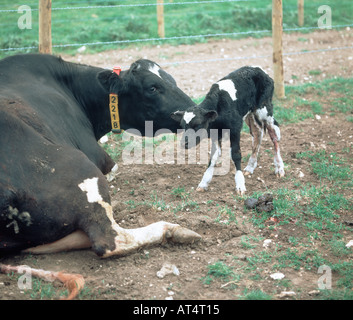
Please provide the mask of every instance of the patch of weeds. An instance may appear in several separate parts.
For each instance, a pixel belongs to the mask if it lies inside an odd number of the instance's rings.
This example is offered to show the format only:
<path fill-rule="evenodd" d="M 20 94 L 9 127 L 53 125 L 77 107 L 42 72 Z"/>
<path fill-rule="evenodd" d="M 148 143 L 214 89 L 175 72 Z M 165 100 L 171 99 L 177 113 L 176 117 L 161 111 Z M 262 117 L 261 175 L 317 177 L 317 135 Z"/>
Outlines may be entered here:
<path fill-rule="evenodd" d="M 170 206 L 166 204 L 166 203 L 163 198 L 163 196 L 160 200 L 155 192 L 154 194 L 150 196 L 151 200 L 150 202 L 146 202 L 147 205 L 149 205 L 154 208 L 161 211 L 165 211 L 169 209 Z"/>
<path fill-rule="evenodd" d="M 268 264 L 272 262 L 272 260 L 274 253 L 269 252 L 265 251 L 260 251 L 262 252 L 256 252 L 251 256 L 247 257 L 247 261 L 248 265 L 247 264 L 246 270 L 250 272 L 253 271 L 255 271 L 259 266 L 260 265 L 264 264 Z"/>
<path fill-rule="evenodd" d="M 242 236 L 241 239 L 240 245 L 245 249 L 252 249 L 256 248 L 257 245 L 251 243 L 251 241 L 259 242 L 261 240 L 252 236 Z"/>
<path fill-rule="evenodd" d="M 68 295 L 68 291 L 66 290 L 59 292 L 58 291 L 55 287 L 53 282 L 49 282 L 35 277 L 32 277 L 31 283 L 32 287 L 31 289 L 25 289 L 24 292 L 27 295 L 32 299 L 37 299 L 44 300 L 42 299 L 48 300 L 55 299 L 59 296 L 63 296 L 64 297 Z M 20 277 L 19 275 L 18 278 Z"/>
<path fill-rule="evenodd" d="M 349 288 L 340 290 L 339 289 L 321 290 L 320 293 L 319 299 L 322 300 L 353 300 L 353 292 L 350 288 L 348 289 Z"/>
<path fill-rule="evenodd" d="M 248 290 L 247 288 L 244 292 L 242 297 L 239 297 L 243 300 L 272 300 L 272 296 L 258 289 L 257 290 L 253 290 L 248 292 Z"/>
<path fill-rule="evenodd" d="M 175 213 L 177 212 L 186 210 L 187 211 L 192 210 L 196 210 L 200 207 L 199 206 L 197 202 L 192 200 L 187 200 L 189 201 L 182 201 L 182 203 L 180 203 L 173 207 L 173 212 Z"/>
<path fill-rule="evenodd" d="M 353 277 L 353 262 L 351 261 L 345 261 L 334 264 L 331 266 L 332 270 L 338 272 L 339 276 L 341 277 L 337 282 L 337 286 L 340 287 L 348 288 L 352 289 Z"/>
<path fill-rule="evenodd" d="M 315 101 L 310 101 L 303 98 L 297 97 L 295 98 L 294 107 L 309 108 L 311 109 L 313 115 L 314 114 L 323 114 L 323 110 L 322 106 L 319 102 Z"/>
<path fill-rule="evenodd" d="M 222 281 L 225 282 L 229 282 L 231 281 L 235 283 L 240 279 L 240 275 L 235 274 L 232 267 L 229 266 L 222 261 L 218 261 L 213 264 L 207 266 L 208 270 L 207 274 L 206 276 L 202 278 L 203 283 L 205 284 L 209 284 L 213 281 L 217 279 Z"/>
<path fill-rule="evenodd" d="M 346 243 L 340 239 L 338 238 L 341 238 L 340 234 L 337 234 L 333 236 L 331 240 L 328 241 L 331 251 L 333 255 L 339 257 L 346 256 L 352 254 L 352 249 L 347 247 L 346 248 Z"/>
<path fill-rule="evenodd" d="M 308 74 L 313 76 L 317 76 L 321 74 L 323 72 L 319 69 L 312 69 L 314 70 L 309 70 Z"/>
<path fill-rule="evenodd" d="M 186 192 L 184 188 L 182 187 L 178 187 L 173 189 L 172 190 L 171 194 L 178 198 L 185 200 L 187 200 L 189 198 L 190 194 L 190 192 Z"/>
<path fill-rule="evenodd" d="M 307 159 L 311 162 L 311 166 L 314 173 L 321 179 L 328 179 L 329 181 L 344 180 L 352 180 L 352 175 L 350 167 L 345 166 L 345 161 L 338 156 L 334 153 L 327 154 L 326 150 L 323 149 L 317 152 L 308 151 L 297 153 L 296 158 L 299 159 Z"/>
<path fill-rule="evenodd" d="M 131 199 L 125 202 L 125 204 L 127 204 L 129 209 L 133 209 L 137 207 L 137 205 L 134 200 Z"/>
<path fill-rule="evenodd" d="M 274 269 L 293 268 L 294 270 L 298 270 L 301 268 L 305 268 L 306 270 L 310 270 L 318 268 L 321 265 L 325 264 L 326 261 L 317 250 L 313 250 L 309 249 L 301 252 L 297 249 L 288 248 L 283 254 L 277 256 L 276 259 L 279 262 L 273 266 Z"/>
<path fill-rule="evenodd" d="M 186 211 L 193 210 L 197 210 L 199 207 L 198 203 L 189 198 L 190 196 L 190 192 L 186 192 L 184 188 L 182 187 L 177 187 L 179 188 L 174 188 L 171 193 L 173 195 L 177 198 L 181 199 L 183 201 L 182 202 L 173 207 L 173 212 L 176 213 L 176 212 L 186 210 Z"/>
<path fill-rule="evenodd" d="M 229 224 L 232 222 L 238 223 L 237 222 L 236 216 L 234 210 L 230 208 L 226 205 L 227 206 L 220 206 L 218 203 L 217 205 L 219 214 L 215 220 L 215 222 L 223 223 L 228 225 Z"/>

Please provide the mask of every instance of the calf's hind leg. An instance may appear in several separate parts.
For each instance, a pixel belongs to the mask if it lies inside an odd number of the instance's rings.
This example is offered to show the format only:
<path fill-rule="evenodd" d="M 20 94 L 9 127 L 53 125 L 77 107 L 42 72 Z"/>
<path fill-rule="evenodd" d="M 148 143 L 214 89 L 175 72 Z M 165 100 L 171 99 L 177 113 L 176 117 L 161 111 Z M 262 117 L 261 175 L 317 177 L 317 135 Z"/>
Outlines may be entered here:
<path fill-rule="evenodd" d="M 268 117 L 273 119 L 271 119 L 267 122 L 265 124 L 271 139 L 274 145 L 275 154 L 274 156 L 275 174 L 279 177 L 283 177 L 285 174 L 283 161 L 280 154 L 279 142 L 280 140 L 280 130 L 276 122 L 273 118 L 274 117 Z"/>
<path fill-rule="evenodd" d="M 252 136 L 252 153 L 250 157 L 247 165 L 245 169 L 244 168 L 245 173 L 243 174 L 247 175 L 252 174 L 257 166 L 257 160 L 263 136 L 263 128 L 256 121 L 253 112 L 246 117 L 245 121 L 247 124 L 250 130 L 250 132 Z"/>

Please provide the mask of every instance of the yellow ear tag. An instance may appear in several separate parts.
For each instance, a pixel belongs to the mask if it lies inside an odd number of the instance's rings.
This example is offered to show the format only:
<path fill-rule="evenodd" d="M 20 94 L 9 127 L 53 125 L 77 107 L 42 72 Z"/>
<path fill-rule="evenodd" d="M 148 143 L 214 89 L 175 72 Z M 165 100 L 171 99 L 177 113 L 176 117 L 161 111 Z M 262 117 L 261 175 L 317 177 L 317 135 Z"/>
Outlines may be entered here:
<path fill-rule="evenodd" d="M 112 132 L 118 134 L 122 132 L 122 131 L 120 128 L 120 122 L 118 106 L 118 95 L 116 94 L 110 93 L 109 98 L 109 102 L 110 114 L 111 118 Z"/>

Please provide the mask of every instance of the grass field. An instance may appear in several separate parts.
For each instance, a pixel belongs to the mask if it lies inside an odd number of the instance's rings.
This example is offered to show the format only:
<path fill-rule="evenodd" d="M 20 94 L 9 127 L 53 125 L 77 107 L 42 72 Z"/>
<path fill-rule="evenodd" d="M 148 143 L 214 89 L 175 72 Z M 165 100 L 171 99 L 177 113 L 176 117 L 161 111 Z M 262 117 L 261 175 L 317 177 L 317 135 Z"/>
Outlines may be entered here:
<path fill-rule="evenodd" d="M 52 22 L 52 39 L 54 53 L 68 52 L 73 53 L 85 43 L 124 41 L 122 43 L 87 45 L 87 51 L 93 52 L 122 47 L 131 44 L 124 42 L 139 39 L 145 39 L 158 38 L 156 12 L 156 6 L 103 8 L 104 6 L 137 4 L 135 1 L 85 1 L 81 0 L 71 2 L 53 1 Z M 272 2 L 268 0 L 261 0 L 203 4 L 175 5 L 179 2 L 186 2 L 181 0 L 165 0 L 166 5 L 164 12 L 166 37 L 174 37 L 255 31 L 271 30 L 271 18 Z M 17 10 L 22 3 L 15 3 L 10 0 L 2 0 L 0 6 L 0 49 L 30 47 L 38 47 L 38 2 L 26 3 L 32 10 L 32 29 L 19 29 L 18 20 L 23 14 L 16 12 L 1 12 L 1 10 Z M 344 25 L 352 23 L 353 7 L 350 0 L 337 1 L 330 0 L 324 2 L 332 8 L 332 25 Z M 285 0 L 283 7 L 283 28 L 297 28 L 297 0 Z M 319 16 L 318 7 L 323 4 L 321 0 L 305 1 L 305 27 L 316 27 Z M 174 40 L 168 40 L 168 43 L 191 43 L 203 41 L 207 41 L 208 37 L 187 38 Z M 81 9 L 73 10 L 54 10 L 59 8 L 80 7 L 88 6 L 102 6 L 102 8 Z M 269 32 L 240 34 L 236 37 L 249 36 L 261 37 L 269 34 Z M 145 44 L 157 44 L 161 41 L 133 42 L 134 45 Z M 15 53 L 16 51 L 5 51 L 1 50 L 0 57 Z M 154 4 L 155 1 L 141 1 L 137 3 L 148 4 Z M 63 47 L 54 46 L 73 44 L 75 46 Z M 27 49 L 18 52 L 36 51 L 36 49 Z"/>

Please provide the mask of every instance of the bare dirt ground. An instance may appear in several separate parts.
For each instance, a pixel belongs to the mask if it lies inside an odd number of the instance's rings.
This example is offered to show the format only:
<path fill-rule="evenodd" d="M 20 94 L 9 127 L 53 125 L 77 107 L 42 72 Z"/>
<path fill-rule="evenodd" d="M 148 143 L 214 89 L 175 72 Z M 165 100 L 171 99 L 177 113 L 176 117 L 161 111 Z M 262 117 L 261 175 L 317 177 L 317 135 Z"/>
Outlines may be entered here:
<path fill-rule="evenodd" d="M 163 220 L 183 225 L 202 235 L 202 242 L 190 245 L 165 245 L 145 249 L 125 257 L 102 260 L 89 250 L 85 250 L 38 256 L 19 254 L 1 259 L 1 262 L 14 265 L 25 264 L 33 267 L 56 271 L 64 270 L 68 272 L 82 274 L 86 280 L 86 290 L 80 299 L 125 300 L 182 299 L 209 300 L 239 299 L 245 291 L 260 290 L 269 294 L 275 299 L 315 299 L 311 292 L 317 289 L 319 275 L 316 270 L 296 269 L 287 268 L 281 271 L 297 296 L 290 298 L 281 298 L 278 294 L 286 290 L 269 276 L 274 272 L 271 263 L 260 268 L 256 279 L 246 273 L 244 266 L 257 251 L 284 249 L 291 246 L 288 241 L 289 235 L 305 236 L 306 230 L 296 228 L 295 224 L 274 225 L 270 222 L 264 229 L 254 228 L 251 222 L 251 213 L 244 208 L 243 200 L 236 196 L 234 189 L 234 167 L 226 176 L 214 176 L 208 192 L 199 193 L 195 190 L 206 167 L 198 164 L 190 165 L 169 164 L 159 165 L 125 165 L 120 162 L 118 178 L 110 184 L 115 218 L 120 225 L 127 228 L 140 227 L 156 221 Z M 125 67 L 138 58 L 144 57 L 158 62 L 175 77 L 180 87 L 193 98 L 205 95 L 211 84 L 228 73 L 243 65 L 260 65 L 272 76 L 271 38 L 211 41 L 205 44 L 135 48 L 65 58 L 83 63 L 106 67 L 119 64 Z M 286 174 L 285 178 L 279 179 L 274 175 L 272 148 L 269 137 L 265 136 L 258 168 L 251 177 L 246 177 L 247 193 L 271 191 L 280 188 L 296 189 L 296 182 L 320 184 L 317 176 L 312 173 L 309 162 L 295 158 L 295 153 L 306 150 L 316 150 L 325 147 L 328 152 L 342 153 L 342 149 L 353 146 L 353 124 L 344 120 L 342 115 L 325 115 L 319 119 L 310 119 L 302 122 L 281 127 L 282 138 L 281 145 Z M 285 56 L 285 78 L 287 85 L 319 80 L 336 76 L 351 77 L 353 68 L 353 49 Z M 353 46 L 353 35 L 351 30 L 284 35 L 284 52 L 301 52 L 308 50 Z M 222 281 L 217 279 L 206 284 L 203 279 L 207 274 L 209 265 L 221 260 L 242 277 L 236 281 Z M 31 295 L 18 289 L 16 277 L 0 274 L 0 299 L 31 299 Z M 171 62 L 254 56 L 253 55 L 269 56 L 261 59 L 255 58 L 207 63 L 203 62 L 172 65 L 163 65 Z M 254 249 L 241 244 L 244 235 L 272 240 L 272 245 L 265 249 L 261 242 Z M 159 279 L 157 275 L 165 262 L 175 265 L 179 271 L 179 275 L 171 274 Z M 243 156 L 251 152 L 251 135 L 243 133 L 241 143 Z M 225 212 L 227 207 L 235 213 L 236 221 L 229 222 L 229 217 Z M 353 212 L 343 212 L 340 219 L 353 220 Z M 353 235 L 346 232 L 342 234 L 347 241 L 352 239 Z M 321 70 L 320 75 L 310 75 L 309 70 Z M 305 175 L 301 178 L 297 175 L 300 171 Z M 321 246 L 313 240 L 313 247 Z M 184 191 L 177 193 L 173 191 L 178 188 Z M 185 205 L 174 211 L 184 201 Z M 337 257 L 324 256 L 329 260 Z"/>

